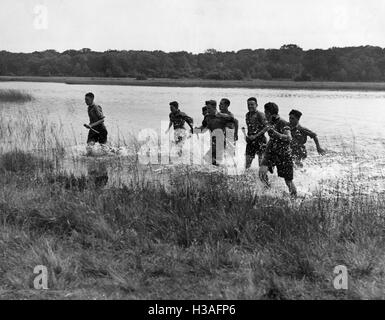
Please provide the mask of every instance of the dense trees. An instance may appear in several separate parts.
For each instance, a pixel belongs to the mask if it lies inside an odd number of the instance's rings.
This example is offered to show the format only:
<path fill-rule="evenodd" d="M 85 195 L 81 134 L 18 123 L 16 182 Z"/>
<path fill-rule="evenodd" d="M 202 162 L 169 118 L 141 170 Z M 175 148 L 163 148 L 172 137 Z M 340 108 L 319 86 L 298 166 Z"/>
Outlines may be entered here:
<path fill-rule="evenodd" d="M 257 79 L 293 79 L 299 81 L 319 80 L 338 81 L 385 81 L 385 49 L 369 46 L 309 50 L 305 51 L 293 44 L 283 45 L 280 49 L 261 49 L 255 50 L 247 49 L 236 52 L 219 52 L 214 49 L 210 49 L 200 54 L 192 54 L 184 51 L 168 53 L 160 51 L 121 51 L 111 50 L 104 52 L 95 52 L 87 48 L 80 50 L 68 50 L 62 53 L 51 50 L 27 54 L 23 53 L 12 53 L 5 51 L 0 51 L 0 75 L 17 76 L 73 76 L 114 77 L 135 77 L 142 80 L 147 77 L 160 78 L 198 78 L 226 80 Z"/>

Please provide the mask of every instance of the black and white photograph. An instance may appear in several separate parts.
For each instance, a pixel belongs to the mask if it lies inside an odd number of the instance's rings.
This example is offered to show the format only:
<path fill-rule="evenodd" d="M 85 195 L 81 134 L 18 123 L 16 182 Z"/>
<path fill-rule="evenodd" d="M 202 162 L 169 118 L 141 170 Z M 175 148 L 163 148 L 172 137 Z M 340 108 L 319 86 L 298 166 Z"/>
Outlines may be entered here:
<path fill-rule="evenodd" d="M 139 310 L 145 319 L 191 319 L 202 317 L 248 319 L 237 302 L 271 300 L 385 300 L 385 1 L 381 0 L 236 0 L 0 0 L 0 300 L 101 300 L 140 301 L 150 303 Z"/>

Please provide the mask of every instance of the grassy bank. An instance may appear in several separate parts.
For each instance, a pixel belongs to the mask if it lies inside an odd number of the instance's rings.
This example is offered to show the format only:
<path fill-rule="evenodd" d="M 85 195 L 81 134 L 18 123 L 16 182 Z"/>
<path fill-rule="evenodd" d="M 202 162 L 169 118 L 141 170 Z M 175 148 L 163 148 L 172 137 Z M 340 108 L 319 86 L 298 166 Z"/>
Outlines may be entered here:
<path fill-rule="evenodd" d="M 283 89 L 294 90 L 339 90 L 352 91 L 356 90 L 363 91 L 385 91 L 385 83 L 377 82 L 318 82 L 314 81 L 306 82 L 298 82 L 290 80 L 214 80 L 192 79 L 158 79 L 138 80 L 131 78 L 96 78 L 74 77 L 17 77 L 1 76 L 0 81 L 15 81 L 38 82 L 51 82 L 84 85 L 109 85 L 132 86 L 153 86 L 176 87 L 202 87 L 225 88 Z"/>
<path fill-rule="evenodd" d="M 12 152 L 1 156 L 0 167 L 0 248 L 3 258 L 0 262 L 0 298 L 126 299 L 383 299 L 385 290 L 384 216 L 385 196 L 365 196 L 357 193 L 351 199 L 316 197 L 295 203 L 285 199 L 254 195 L 253 190 L 241 180 L 218 174 L 183 173 L 171 176 L 171 187 L 139 180 L 120 188 L 103 188 L 91 177 L 76 177 L 55 173 L 45 159 Z M 46 265 L 49 271 L 49 290 L 44 293 L 33 289 L 33 268 L 37 265 Z M 333 288 L 333 268 L 338 265 L 345 265 L 349 271 L 349 290 L 341 292 Z M 197 178 L 203 183 L 195 184 Z"/>
<path fill-rule="evenodd" d="M 321 191 L 313 197 L 295 200 L 255 193 L 255 185 L 247 182 L 254 176 L 230 176 L 219 173 L 208 174 L 187 169 L 172 171 L 167 177 L 168 184 L 163 184 L 150 167 L 143 168 L 133 159 L 131 165 L 113 168 L 116 176 L 131 175 L 131 182 L 115 187 L 109 185 L 103 162 L 97 163 L 88 175 L 76 176 L 57 169 L 65 150 L 60 127 L 54 127 L 44 119 L 34 118 L 25 113 L 13 115 L 12 122 L 2 114 L 0 130 L 2 152 L 0 156 L 0 289 L 0 298 L 61 299 L 385 299 L 385 235 L 384 230 L 385 194 L 364 195 L 357 191 L 348 197 L 338 193 L 326 197 Z M 38 265 L 47 266 L 49 273 L 49 290 L 42 292 L 33 289 L 33 268 Z M 334 267 L 345 264 L 349 273 L 349 289 L 345 291 L 334 290 Z M 356 190 L 354 181 L 346 180 L 348 189 Z"/>

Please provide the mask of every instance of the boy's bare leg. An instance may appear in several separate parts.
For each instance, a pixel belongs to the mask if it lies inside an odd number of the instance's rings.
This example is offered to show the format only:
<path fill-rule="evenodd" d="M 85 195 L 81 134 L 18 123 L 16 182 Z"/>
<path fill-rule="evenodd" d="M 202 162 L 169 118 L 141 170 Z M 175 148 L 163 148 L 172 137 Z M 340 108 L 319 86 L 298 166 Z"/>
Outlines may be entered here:
<path fill-rule="evenodd" d="M 262 163 L 263 157 L 263 153 L 258 153 L 258 160 L 259 166 L 260 168 Z"/>
<path fill-rule="evenodd" d="M 270 188 L 270 185 L 267 173 L 268 171 L 268 166 L 261 165 L 259 169 L 259 176 L 260 180 L 264 183 L 265 187 L 266 188 Z"/>
<path fill-rule="evenodd" d="M 246 155 L 246 169 L 249 169 L 250 168 L 254 158 L 248 155 Z"/>
<path fill-rule="evenodd" d="M 289 189 L 290 195 L 293 197 L 297 197 L 297 190 L 295 185 L 293 181 L 294 180 L 285 180 L 285 182 Z"/>
<path fill-rule="evenodd" d="M 261 167 L 262 162 L 263 158 L 263 153 L 259 153 L 258 156 L 259 166 Z M 271 166 L 270 167 L 269 165 L 268 170 L 272 175 L 274 172 L 273 167 Z"/>

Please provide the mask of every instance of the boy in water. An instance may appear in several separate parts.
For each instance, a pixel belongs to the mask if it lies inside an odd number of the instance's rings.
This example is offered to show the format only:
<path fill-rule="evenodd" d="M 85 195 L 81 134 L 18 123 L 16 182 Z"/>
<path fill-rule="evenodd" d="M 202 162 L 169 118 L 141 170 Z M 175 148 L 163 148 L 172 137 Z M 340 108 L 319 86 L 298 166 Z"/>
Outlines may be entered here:
<path fill-rule="evenodd" d="M 170 121 L 168 129 L 166 130 L 166 134 L 168 134 L 173 125 L 174 131 L 175 144 L 179 144 L 185 139 L 187 134 L 186 133 L 185 123 L 187 123 L 190 128 L 191 128 L 191 132 L 193 132 L 193 119 L 184 113 L 179 110 L 179 106 L 178 102 L 174 101 L 170 103 L 170 108 L 171 114 L 170 112 L 169 117 Z"/>
<path fill-rule="evenodd" d="M 88 107 L 88 112 L 90 123 L 83 125 L 90 130 L 89 131 L 87 142 L 88 145 L 94 145 L 95 143 L 99 143 L 103 145 L 107 143 L 107 137 L 108 133 L 106 128 L 104 124 L 105 117 L 102 110 L 101 106 L 95 104 L 94 99 L 95 97 L 93 93 L 87 93 L 85 97 L 85 102 Z"/>
<path fill-rule="evenodd" d="M 207 127 L 206 117 L 208 114 L 208 108 L 206 104 L 203 108 L 202 106 L 202 112 L 203 118 L 202 125 L 199 127 L 194 128 L 197 130 L 202 130 Z"/>
<path fill-rule="evenodd" d="M 211 138 L 211 149 L 209 153 L 211 152 L 212 158 L 212 164 L 218 166 L 218 162 L 220 162 L 223 158 L 223 153 L 225 146 L 225 136 L 226 128 L 228 128 L 228 124 L 235 121 L 234 117 L 231 113 L 229 114 L 225 113 L 221 113 L 217 111 L 217 103 L 215 100 L 206 101 L 207 111 L 207 115 L 206 115 L 202 125 L 203 129 L 200 133 L 206 132 L 208 129 L 212 133 L 218 129 L 222 130 L 223 134 L 223 145 L 224 146 L 220 145 L 217 151 L 217 137 L 212 135 Z M 219 153 L 216 152 L 219 151 Z"/>
<path fill-rule="evenodd" d="M 234 117 L 233 113 L 229 111 L 230 101 L 229 99 L 225 98 L 221 99 L 219 106 L 220 112 L 220 114 L 231 116 L 230 117 L 226 122 L 225 139 L 225 147 L 227 154 L 231 157 L 235 157 L 236 146 L 235 144 L 238 139 L 239 121 Z"/>
<path fill-rule="evenodd" d="M 205 105 L 206 106 L 202 107 L 202 114 L 204 118 L 208 113 L 208 107 Z"/>
<path fill-rule="evenodd" d="M 222 114 L 226 114 L 230 116 L 227 121 L 227 128 L 234 130 L 234 141 L 237 141 L 238 139 L 238 134 L 239 122 L 229 110 L 230 102 L 230 100 L 226 98 L 222 98 L 219 105 L 220 113 Z"/>
<path fill-rule="evenodd" d="M 266 118 L 268 122 L 268 132 L 270 139 L 267 145 L 261 164 L 259 171 L 260 180 L 265 183 L 266 187 L 270 187 L 270 186 L 267 174 L 269 167 L 277 166 L 278 176 L 284 178 L 285 182 L 289 189 L 291 196 L 296 197 L 297 191 L 293 181 L 293 163 L 290 144 L 292 140 L 290 128 L 290 124 L 279 117 L 279 108 L 275 103 L 269 102 L 264 106 Z"/>
<path fill-rule="evenodd" d="M 302 115 L 300 111 L 296 110 L 292 110 L 289 114 L 289 119 L 291 131 L 292 139 L 291 146 L 293 157 L 294 162 L 297 166 L 302 167 L 303 165 L 302 161 L 307 158 L 307 151 L 305 146 L 308 137 L 314 140 L 316 145 L 317 151 L 320 155 L 324 155 L 326 153 L 324 149 L 321 148 L 319 141 L 316 134 L 310 130 L 300 125 L 299 121 Z"/>
<path fill-rule="evenodd" d="M 247 144 L 246 149 L 246 169 L 249 169 L 256 155 L 258 156 L 259 165 L 261 165 L 263 154 L 266 147 L 267 140 L 265 135 L 266 131 L 267 121 L 265 115 L 261 112 L 257 110 L 258 103 L 256 97 L 252 97 L 247 100 L 248 109 L 249 111 L 246 115 L 247 132 L 246 139 Z"/>

